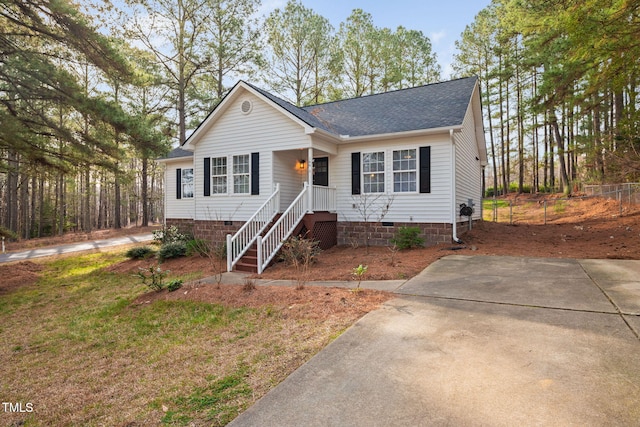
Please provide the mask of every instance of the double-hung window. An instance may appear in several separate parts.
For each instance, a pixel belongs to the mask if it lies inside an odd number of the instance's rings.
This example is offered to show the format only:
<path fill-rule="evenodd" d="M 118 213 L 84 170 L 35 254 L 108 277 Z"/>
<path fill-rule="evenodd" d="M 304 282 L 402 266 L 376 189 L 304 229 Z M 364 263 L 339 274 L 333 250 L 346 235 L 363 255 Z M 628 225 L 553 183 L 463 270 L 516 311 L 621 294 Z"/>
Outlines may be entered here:
<path fill-rule="evenodd" d="M 212 194 L 227 194 L 227 159 L 228 158 L 224 157 L 211 158 L 212 184 Z"/>
<path fill-rule="evenodd" d="M 233 192 L 236 194 L 249 194 L 250 190 L 250 155 L 238 155 L 233 157 L 233 167 L 232 171 L 233 175 Z"/>
<path fill-rule="evenodd" d="M 362 158 L 363 184 L 363 193 L 384 193 L 385 189 L 385 167 L 384 152 L 363 153 Z"/>
<path fill-rule="evenodd" d="M 181 187 L 181 198 L 194 198 L 194 172 L 193 168 L 182 168 L 181 171 L 180 183 Z"/>
<path fill-rule="evenodd" d="M 416 192 L 417 188 L 417 156 L 416 149 L 406 149 L 393 151 L 393 180 L 394 192 Z"/>

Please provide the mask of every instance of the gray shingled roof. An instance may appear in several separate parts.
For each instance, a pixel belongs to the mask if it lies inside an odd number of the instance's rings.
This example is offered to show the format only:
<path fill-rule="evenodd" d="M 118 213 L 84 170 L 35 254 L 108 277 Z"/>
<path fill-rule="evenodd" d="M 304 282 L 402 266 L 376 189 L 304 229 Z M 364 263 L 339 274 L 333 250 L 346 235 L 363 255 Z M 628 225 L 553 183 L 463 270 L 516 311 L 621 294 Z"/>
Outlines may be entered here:
<path fill-rule="evenodd" d="M 461 125 L 469 104 L 477 78 L 471 77 L 411 88 L 313 106 L 303 107 L 304 111 L 311 114 L 324 124 L 323 129 L 341 135 L 358 136 L 383 134 L 454 126 Z"/>
<path fill-rule="evenodd" d="M 337 135 L 358 136 L 384 134 L 461 125 L 468 107 L 477 78 L 471 77 L 455 80 L 334 102 L 299 108 L 261 89 L 249 84 L 253 88 L 272 101 L 309 125 Z"/>
<path fill-rule="evenodd" d="M 165 160 L 181 158 L 193 157 L 193 153 L 194 152 L 185 150 L 179 147 L 175 148 L 168 153 L 167 156 L 163 157 L 157 160 Z"/>
<path fill-rule="evenodd" d="M 246 82 L 245 84 L 310 126 L 323 130 L 338 136 L 362 136 L 451 127 L 461 125 L 470 101 L 478 77 L 469 77 L 460 79 L 344 100 L 304 107 L 298 107 L 266 91 Z M 192 152 L 176 148 L 169 153 L 165 160 L 193 156 Z M 213 110 L 204 122 L 212 115 Z"/>

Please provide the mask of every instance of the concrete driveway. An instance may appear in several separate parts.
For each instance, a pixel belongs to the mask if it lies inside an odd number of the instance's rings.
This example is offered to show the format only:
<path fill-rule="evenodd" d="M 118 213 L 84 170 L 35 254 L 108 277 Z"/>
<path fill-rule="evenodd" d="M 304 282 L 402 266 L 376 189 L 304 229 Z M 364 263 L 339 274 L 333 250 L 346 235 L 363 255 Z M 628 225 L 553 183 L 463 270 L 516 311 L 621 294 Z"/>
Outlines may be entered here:
<path fill-rule="evenodd" d="M 78 252 L 93 250 L 98 250 L 109 247 L 138 243 L 150 241 L 154 238 L 151 233 L 117 237 L 62 245 L 50 246 L 42 248 L 38 248 L 22 251 L 11 252 L 0 254 L 0 263 L 3 263 L 27 260 L 37 258 L 64 254 Z"/>
<path fill-rule="evenodd" d="M 511 426 L 515 425 L 558 426 L 638 426 L 640 420 L 640 261 L 544 259 L 478 256 L 450 256 L 438 261 L 395 291 L 401 295 L 363 318 L 234 421 L 232 426 Z"/>

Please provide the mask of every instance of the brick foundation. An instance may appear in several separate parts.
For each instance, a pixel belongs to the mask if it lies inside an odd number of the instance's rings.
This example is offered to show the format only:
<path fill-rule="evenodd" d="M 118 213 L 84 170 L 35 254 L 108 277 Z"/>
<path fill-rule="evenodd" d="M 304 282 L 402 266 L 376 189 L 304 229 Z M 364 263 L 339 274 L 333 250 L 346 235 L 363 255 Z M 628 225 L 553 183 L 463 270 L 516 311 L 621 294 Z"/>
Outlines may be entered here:
<path fill-rule="evenodd" d="M 395 236 L 400 227 L 418 227 L 422 230 L 419 236 L 425 240 L 425 246 L 429 246 L 437 244 L 448 244 L 452 242 L 452 224 L 430 223 L 406 223 L 394 222 L 393 225 L 383 225 L 383 223 L 347 222 L 338 222 L 337 227 L 337 239 L 339 245 L 345 245 L 356 244 L 362 246 L 366 244 L 366 236 L 367 224 L 370 237 L 369 244 L 372 246 L 387 246 L 391 245 L 391 241 Z M 458 227 L 458 235 L 467 230 L 463 224 L 459 222 Z"/>
<path fill-rule="evenodd" d="M 166 219 L 167 226 L 175 225 L 182 233 L 187 233 L 191 234 L 196 238 L 205 240 L 216 244 L 226 242 L 226 234 L 233 234 L 241 228 L 244 222 L 240 221 L 196 221 L 188 219 Z"/>
<path fill-rule="evenodd" d="M 438 244 L 450 244 L 452 240 L 452 225 L 437 223 L 405 223 L 395 222 L 390 225 L 384 225 L 382 223 L 348 222 L 337 222 L 337 245 L 344 245 L 357 244 L 362 246 L 366 244 L 366 236 L 367 224 L 369 228 L 370 238 L 369 244 L 373 246 L 389 246 L 400 227 L 418 227 L 423 231 L 419 234 L 425 241 L 426 246 Z M 175 225 L 183 233 L 190 233 L 196 238 L 204 239 L 210 242 L 221 243 L 226 242 L 226 234 L 233 234 L 243 226 L 244 222 L 240 221 L 196 221 L 189 219 L 166 219 L 167 226 Z M 458 236 L 463 235 L 468 229 L 468 222 L 458 224 Z M 327 248 L 334 244 L 330 243 Z"/>

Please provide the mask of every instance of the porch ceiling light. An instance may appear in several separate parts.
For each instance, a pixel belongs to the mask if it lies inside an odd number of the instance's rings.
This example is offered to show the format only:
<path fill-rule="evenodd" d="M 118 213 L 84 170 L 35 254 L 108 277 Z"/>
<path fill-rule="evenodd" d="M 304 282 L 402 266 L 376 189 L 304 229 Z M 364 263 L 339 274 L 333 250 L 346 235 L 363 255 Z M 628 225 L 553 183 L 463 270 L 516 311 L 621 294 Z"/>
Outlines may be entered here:
<path fill-rule="evenodd" d="M 299 169 L 303 170 L 305 169 L 306 161 L 307 160 L 302 159 L 300 160 L 299 161 L 299 166 L 298 164 Z"/>

